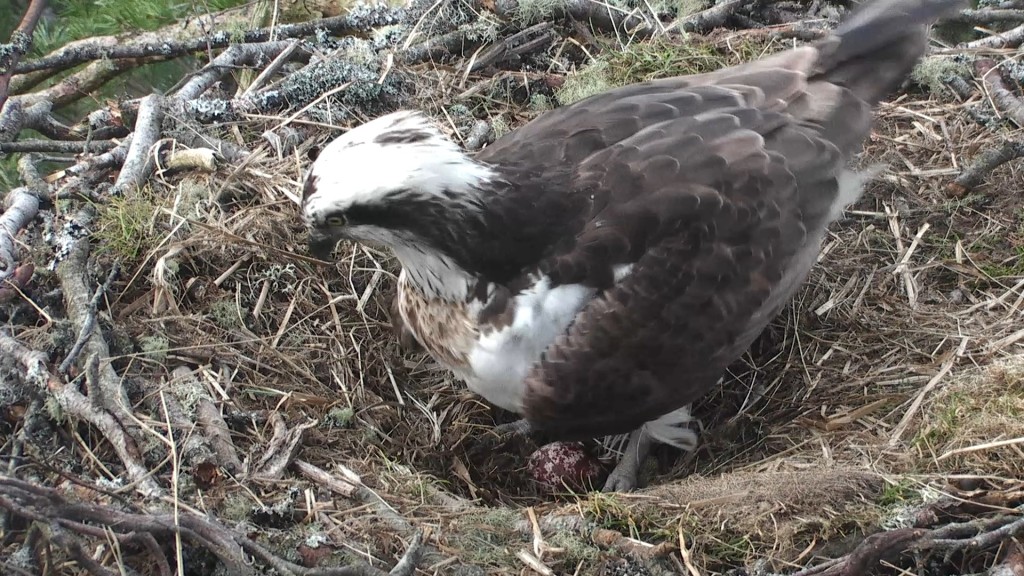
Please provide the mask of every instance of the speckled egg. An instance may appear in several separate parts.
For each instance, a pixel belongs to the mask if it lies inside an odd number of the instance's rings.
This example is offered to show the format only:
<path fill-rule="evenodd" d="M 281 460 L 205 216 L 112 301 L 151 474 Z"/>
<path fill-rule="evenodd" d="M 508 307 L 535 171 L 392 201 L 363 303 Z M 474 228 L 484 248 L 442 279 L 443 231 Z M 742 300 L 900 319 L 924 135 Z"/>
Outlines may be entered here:
<path fill-rule="evenodd" d="M 527 471 L 542 492 L 549 493 L 564 491 L 568 488 L 574 491 L 586 491 L 600 488 L 599 482 L 604 470 L 599 460 L 587 451 L 581 442 L 554 442 L 541 447 L 530 456 L 527 463 Z"/>

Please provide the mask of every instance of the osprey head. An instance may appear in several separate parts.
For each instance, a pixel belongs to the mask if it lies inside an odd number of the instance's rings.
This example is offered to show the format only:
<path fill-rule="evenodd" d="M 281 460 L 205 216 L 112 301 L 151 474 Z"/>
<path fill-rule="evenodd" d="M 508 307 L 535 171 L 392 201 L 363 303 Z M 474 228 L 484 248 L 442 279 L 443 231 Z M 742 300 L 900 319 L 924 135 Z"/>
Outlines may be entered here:
<path fill-rule="evenodd" d="M 328 144 L 313 161 L 304 183 L 301 211 L 310 233 L 310 251 L 317 258 L 327 260 L 339 240 L 346 239 L 393 248 L 421 242 L 419 231 L 427 224 L 421 221 L 421 215 L 443 213 L 446 209 L 479 210 L 481 187 L 495 176 L 492 170 L 468 157 L 423 114 L 410 111 L 399 111 L 378 118 L 348 131 Z M 442 227 L 443 222 L 431 223 Z"/>

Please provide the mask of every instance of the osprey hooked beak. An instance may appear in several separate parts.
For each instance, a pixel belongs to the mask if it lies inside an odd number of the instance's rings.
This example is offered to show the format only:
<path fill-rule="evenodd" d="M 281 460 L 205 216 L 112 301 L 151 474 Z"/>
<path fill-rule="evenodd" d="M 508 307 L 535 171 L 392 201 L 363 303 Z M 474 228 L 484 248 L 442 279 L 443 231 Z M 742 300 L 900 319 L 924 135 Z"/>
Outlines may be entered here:
<path fill-rule="evenodd" d="M 303 196 L 302 209 L 308 232 L 308 250 L 311 256 L 323 261 L 329 261 L 335 247 L 344 235 L 346 220 L 343 215 L 333 214 L 326 217 L 307 211 L 310 198 L 316 194 L 316 177 L 308 175 L 303 188 Z"/>
<path fill-rule="evenodd" d="M 329 261 L 333 251 L 340 239 L 340 235 L 334 227 L 322 228 L 314 226 L 309 227 L 308 251 L 313 257 L 323 261 Z"/>

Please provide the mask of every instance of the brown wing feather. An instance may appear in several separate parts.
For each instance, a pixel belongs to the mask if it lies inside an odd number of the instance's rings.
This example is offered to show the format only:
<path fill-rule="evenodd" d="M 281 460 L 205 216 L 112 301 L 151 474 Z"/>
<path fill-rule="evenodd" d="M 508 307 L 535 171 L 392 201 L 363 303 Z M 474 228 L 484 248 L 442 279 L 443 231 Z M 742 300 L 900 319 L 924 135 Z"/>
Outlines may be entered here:
<path fill-rule="evenodd" d="M 557 283 L 583 282 L 606 290 L 580 312 L 567 334 L 550 347 L 527 379 L 524 413 L 534 426 L 565 438 L 625 432 L 705 395 L 729 364 L 741 355 L 804 280 L 838 197 L 838 174 L 871 130 L 871 107 L 902 81 L 926 48 L 924 24 L 959 7 L 959 0 L 896 0 L 854 16 L 826 41 L 716 73 L 650 82 L 603 94 L 527 127 L 490 153 L 528 158 L 532 151 L 514 148 L 524 141 L 542 141 L 547 131 L 567 144 L 546 141 L 543 153 L 580 163 L 571 192 L 592 198 L 591 216 L 572 249 L 548 259 L 541 267 Z M 611 265 L 634 262 L 633 274 L 613 286 Z"/>
<path fill-rule="evenodd" d="M 557 282 L 571 282 L 594 265 L 596 254 L 601 262 L 637 260 L 632 274 L 586 306 L 566 335 L 549 349 L 527 381 L 526 416 L 536 427 L 567 437 L 585 437 L 626 431 L 702 396 L 760 332 L 790 294 L 793 284 L 782 282 L 797 266 L 793 258 L 818 237 L 837 187 L 832 176 L 840 156 L 838 149 L 790 124 L 782 114 L 739 108 L 675 121 L 644 132 L 584 164 L 580 180 L 592 190 L 618 198 L 599 213 L 580 236 L 577 250 L 549 262 L 548 272 Z M 660 156 L 647 153 L 662 148 Z"/>

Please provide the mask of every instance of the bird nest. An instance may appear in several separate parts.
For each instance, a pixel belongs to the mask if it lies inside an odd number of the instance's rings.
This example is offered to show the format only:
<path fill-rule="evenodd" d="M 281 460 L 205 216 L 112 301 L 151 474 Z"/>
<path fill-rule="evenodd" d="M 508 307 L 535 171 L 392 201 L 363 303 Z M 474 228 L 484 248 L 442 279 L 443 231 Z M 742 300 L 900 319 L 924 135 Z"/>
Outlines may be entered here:
<path fill-rule="evenodd" d="M 737 569 L 849 575 L 860 560 L 920 574 L 953 574 L 1021 560 L 991 539 L 966 552 L 947 543 L 1019 528 L 1014 517 L 992 513 L 1021 506 L 1024 364 L 1020 319 L 1024 290 L 1021 163 L 1002 163 L 1022 138 L 1010 105 L 1020 92 L 1011 68 L 999 77 L 1006 52 L 978 31 L 928 57 L 909 86 L 879 107 L 877 127 L 858 162 L 889 168 L 828 233 L 819 263 L 794 301 L 694 411 L 702 426 L 701 445 L 692 455 L 657 446 L 645 476 L 650 487 L 633 494 L 539 494 L 523 467 L 535 445 L 520 439 L 498 441 L 488 430 L 513 416 L 496 411 L 422 354 L 402 352 L 388 317 L 398 268 L 390 253 L 342 243 L 330 265 L 308 258 L 297 205 L 308 152 L 351 126 L 400 105 L 425 109 L 468 149 L 601 87 L 663 75 L 710 70 L 808 41 L 823 30 L 790 7 L 761 8 L 742 2 L 681 15 L 685 38 L 652 24 L 647 35 L 623 36 L 631 17 L 654 22 L 644 10 L 613 12 L 604 23 L 589 2 L 566 2 L 562 14 L 485 2 L 441 6 L 387 21 L 398 31 L 365 25 L 363 37 L 312 40 L 311 61 L 291 71 L 273 56 L 253 59 L 280 79 L 225 78 L 214 98 L 169 95 L 149 150 L 162 164 L 129 187 L 107 167 L 86 166 L 97 178 L 69 169 L 51 171 L 44 223 L 30 223 L 19 235 L 19 259 L 35 268 L 5 301 L 2 364 L 7 383 L 0 437 L 10 466 L 0 482 L 6 567 L 46 566 L 51 573 L 100 572 L 151 554 L 197 575 L 232 559 L 195 543 L 226 541 L 282 573 L 317 566 L 391 567 L 415 541 L 422 573 L 711 574 Z M 102 110 L 140 138 L 153 101 L 127 100 Z M 130 408 L 122 415 L 96 400 L 120 386 Z M 60 547 L 62 562 L 37 555 L 39 534 Z M 917 565 L 899 554 L 910 549 L 946 552 Z M 88 247 L 69 239 L 69 222 L 86 222 Z M 103 345 L 76 343 L 91 320 Z M 426 39 L 415 45 L 386 40 L 413 29 Z M 273 88 L 301 102 L 272 107 Z M 30 391 L 34 367 L 46 370 L 45 386 Z M 67 252 L 52 270 L 52 235 Z M 41 180 L 24 161 L 22 172 L 31 188 Z M 91 196 L 87 188 L 112 184 L 114 191 Z M 127 526 L 105 534 L 83 526 Z M 127 537 L 148 531 L 161 541 Z M 868 536 L 883 530 L 885 546 Z"/>

